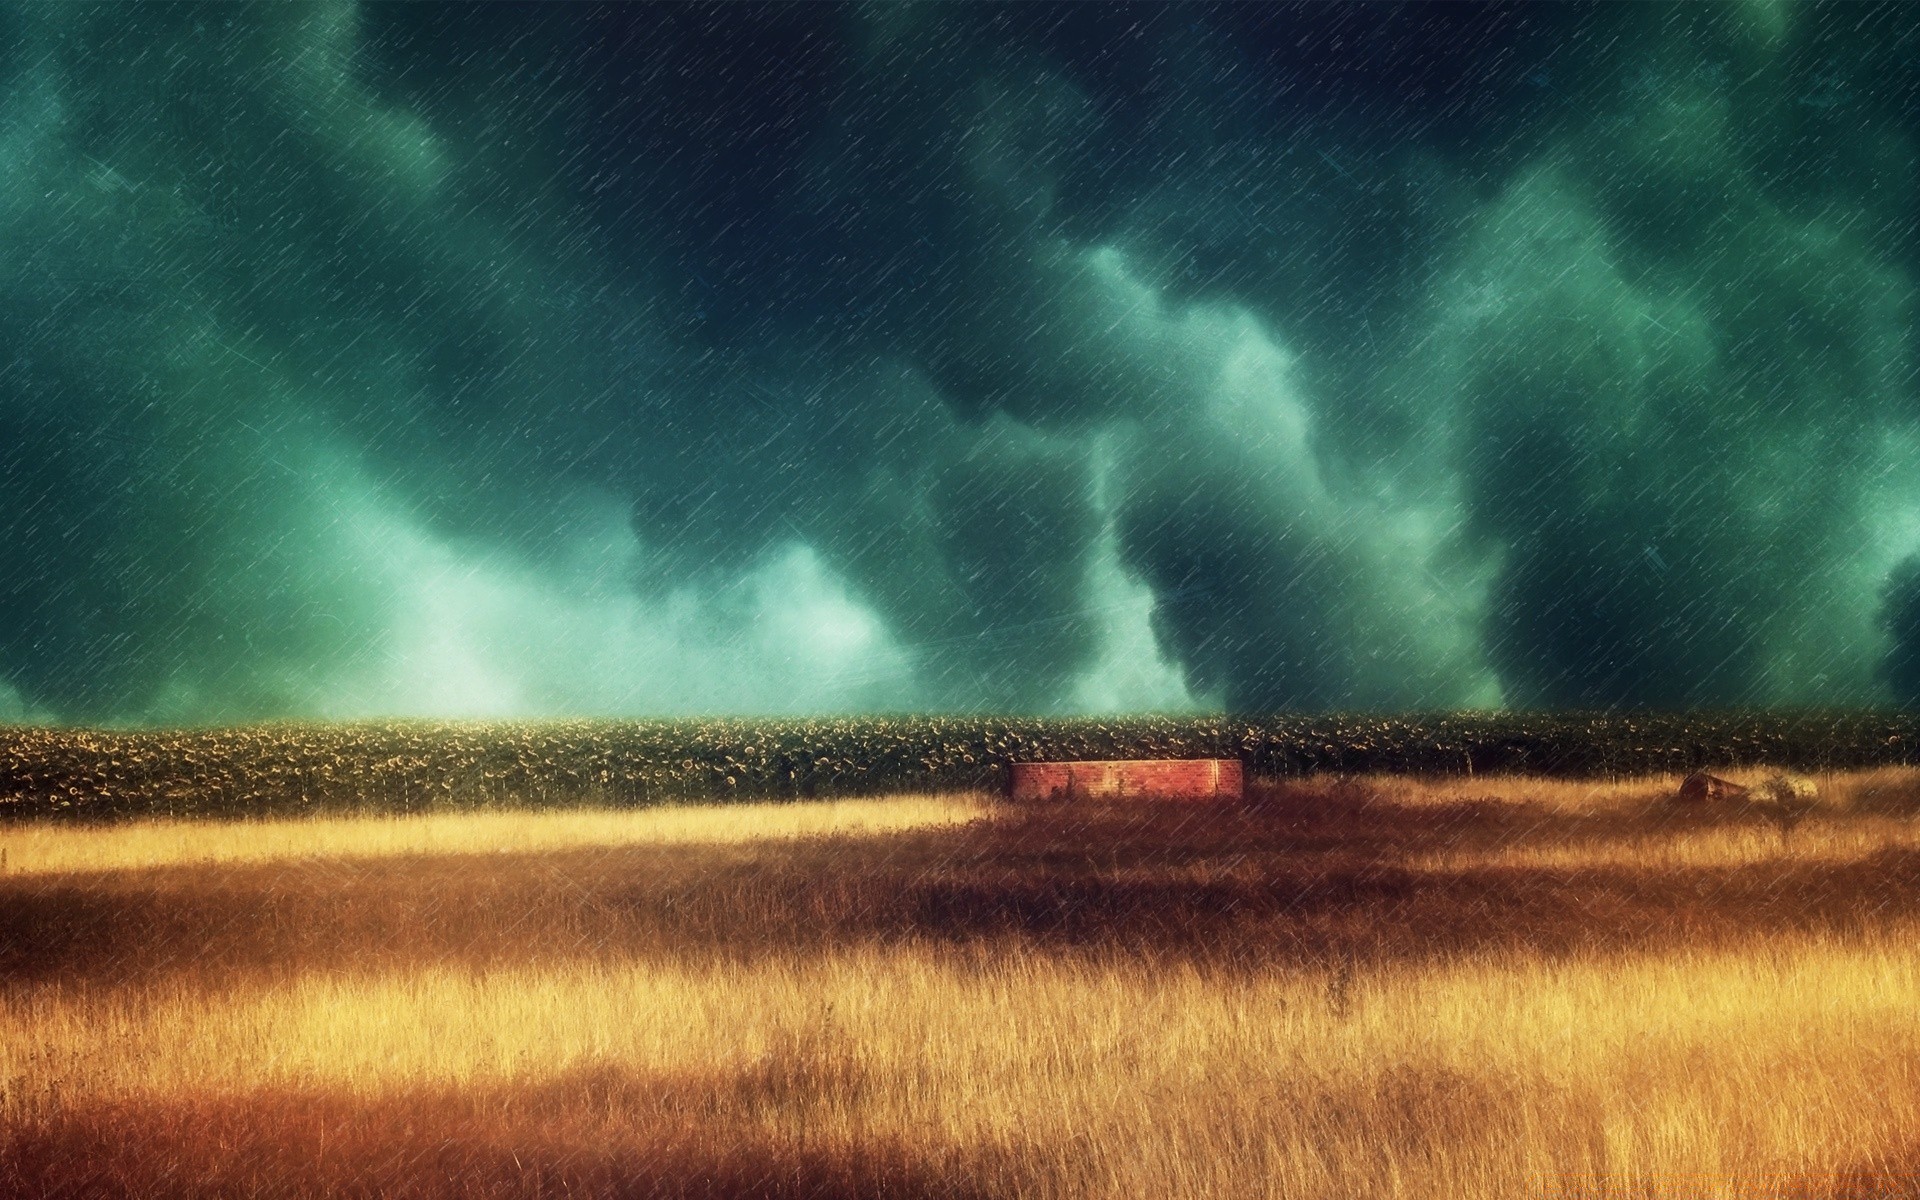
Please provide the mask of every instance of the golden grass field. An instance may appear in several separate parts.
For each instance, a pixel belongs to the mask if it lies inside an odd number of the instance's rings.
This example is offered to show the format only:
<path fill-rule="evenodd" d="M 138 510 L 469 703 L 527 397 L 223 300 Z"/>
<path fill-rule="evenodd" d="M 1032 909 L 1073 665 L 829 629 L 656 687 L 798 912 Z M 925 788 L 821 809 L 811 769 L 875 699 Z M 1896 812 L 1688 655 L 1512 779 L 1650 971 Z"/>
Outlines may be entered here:
<path fill-rule="evenodd" d="M 1788 831 L 1740 803 L 1673 806 L 1673 778 L 1590 784 L 1533 779 L 1320 779 L 1258 788 L 1245 804 L 998 807 L 977 796 L 701 808 L 238 823 L 0 827 L 0 1195 L 536 1197 L 1920 1197 L 1920 771 L 1821 777 L 1821 808 Z"/>

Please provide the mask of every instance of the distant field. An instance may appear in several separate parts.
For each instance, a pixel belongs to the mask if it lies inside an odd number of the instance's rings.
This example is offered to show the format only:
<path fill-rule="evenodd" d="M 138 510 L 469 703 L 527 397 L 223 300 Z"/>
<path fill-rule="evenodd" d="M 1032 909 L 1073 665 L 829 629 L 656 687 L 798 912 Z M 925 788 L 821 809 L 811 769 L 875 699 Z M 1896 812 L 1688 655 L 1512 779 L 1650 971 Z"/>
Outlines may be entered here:
<path fill-rule="evenodd" d="M 999 791 L 1014 762 L 1074 759 L 1227 757 L 1239 759 L 1252 777 L 1379 773 L 1474 777 L 1503 773 L 1610 779 L 1760 764 L 1825 771 L 1912 764 L 1920 747 L 1920 713 L 1447 713 L 1399 717 L 1318 715 L 1096 719 L 877 717 L 801 720 L 293 723 L 226 729 L 120 731 L 0 727 L 0 820 L 312 816 L 321 813 L 404 813 L 583 807 L 627 808 L 695 800 L 811 799 L 941 791 Z"/>
<path fill-rule="evenodd" d="M 1674 807 L 1671 776 L 1609 781 L 1324 777 L 1263 785 L 1244 805 L 994 806 L 974 797 L 607 812 L 81 827 L 33 822 L 0 828 L 10 867 L 0 878 L 0 1194 L 190 1196 L 1219 1197 L 1916 1196 L 1920 1155 L 1920 771 L 1895 768 L 1822 776 L 1820 808 L 1791 828 L 1739 803 Z"/>

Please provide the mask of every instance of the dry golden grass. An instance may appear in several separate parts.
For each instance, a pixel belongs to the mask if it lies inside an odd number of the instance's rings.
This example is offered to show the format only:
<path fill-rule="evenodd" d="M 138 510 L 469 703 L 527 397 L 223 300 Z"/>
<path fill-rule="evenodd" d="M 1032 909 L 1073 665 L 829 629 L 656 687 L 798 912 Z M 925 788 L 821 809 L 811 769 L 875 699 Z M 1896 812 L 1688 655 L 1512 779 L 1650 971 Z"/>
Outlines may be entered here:
<path fill-rule="evenodd" d="M 336 817 L 231 822 L 148 820 L 101 825 L 41 824 L 0 825 L 0 874 L 27 875 L 258 863 L 303 859 L 518 853 L 627 845 L 726 844 L 837 835 L 858 835 L 961 823 L 980 818 L 988 809 L 986 797 L 965 794 L 799 803 L 664 806 L 638 809 L 510 810 L 416 815 Z"/>
<path fill-rule="evenodd" d="M 1353 777 L 1327 776 L 1288 785 L 1290 792 L 1307 796 L 1337 794 L 1342 788 L 1363 787 L 1379 801 L 1403 807 L 1430 807 L 1475 802 L 1522 805 L 1555 813 L 1593 816 L 1638 811 L 1672 800 L 1684 776 L 1668 774 L 1616 779 L 1566 779 L 1516 775 L 1424 777 L 1363 775 Z M 1920 799 L 1920 774 L 1911 768 L 1892 767 L 1848 772 L 1824 772 L 1806 776 L 1818 787 L 1821 811 L 1846 812 L 1888 805 L 1910 814 Z M 1715 770 L 1714 775 L 1749 787 L 1776 773 L 1764 766 Z"/>
<path fill-rule="evenodd" d="M 1321 781 L 1271 790 L 1241 809 L 1054 809 L 833 840 L 696 842 L 663 823 L 663 843 L 478 859 L 373 861 L 347 878 L 261 867 L 200 867 L 148 890 L 135 873 L 13 879 L 0 896 L 37 923 L 0 926 L 0 1054 L 0 1192 L 142 1195 L 1328 1197 L 1907 1195 L 1920 1107 L 1920 856 L 1900 815 L 1915 776 L 1826 779 L 1835 806 L 1789 837 L 1737 810 L 1669 812 L 1654 780 L 1586 791 L 1521 781 Z M 207 927 L 206 952 L 156 958 L 135 971 L 95 969 L 197 928 L 155 917 L 138 944 L 91 925 L 35 934 L 93 897 L 122 919 L 174 905 Z M 315 929 L 317 908 L 273 906 L 299 888 L 343 897 L 339 928 Z M 793 805 L 745 819 L 790 831 Z"/>
<path fill-rule="evenodd" d="M 1513 775 L 1441 776 L 1437 777 L 1362 775 L 1315 777 L 1286 785 L 1290 795 L 1337 795 L 1344 789 L 1363 788 L 1378 802 L 1404 807 L 1432 807 L 1481 802 L 1530 806 L 1554 812 L 1588 814 L 1626 810 L 1671 797 L 1682 777 L 1666 775 L 1636 777 L 1626 780 L 1549 778 Z M 1724 777 L 1745 779 L 1751 773 L 1730 771 Z"/>
<path fill-rule="evenodd" d="M 1720 868 L 1770 863 L 1834 863 L 1861 860 L 1890 849 L 1920 847 L 1915 772 L 1900 767 L 1810 776 L 1819 796 L 1803 820 L 1784 833 L 1761 809 L 1738 802 L 1720 802 L 1697 814 L 1673 802 L 1681 776 L 1654 776 L 1625 783 L 1497 777 L 1478 782 L 1468 779 L 1421 780 L 1368 777 L 1363 781 L 1388 803 L 1412 808 L 1467 803 L 1515 805 L 1557 816 L 1624 819 L 1630 825 L 1605 838 L 1520 840 L 1508 845 L 1452 848 L 1415 860 L 1415 866 L 1435 871 L 1488 867 L 1634 870 L 1653 873 L 1689 868 Z M 1721 777 L 1748 786 L 1758 785 L 1770 772 L 1757 768 L 1719 772 Z M 1750 817 L 1747 821 L 1690 827 L 1674 822 L 1692 815 Z"/>
<path fill-rule="evenodd" d="M 1652 832 L 1637 838 L 1570 844 L 1518 844 L 1502 848 L 1444 851 L 1415 860 L 1416 867 L 1431 870 L 1461 870 L 1479 867 L 1594 869 L 1629 871 L 1669 871 L 1692 868 L 1722 868 L 1774 863 L 1801 865 L 1860 861 L 1892 849 L 1920 849 L 1920 824 L 1906 818 L 1864 817 L 1842 821 L 1824 820 L 1815 816 L 1785 835 L 1770 823 L 1723 826 L 1691 831 Z"/>
<path fill-rule="evenodd" d="M 127 1100 L 295 1091 L 359 1097 L 542 1088 L 590 1073 L 637 1081 L 714 1080 L 711 1117 L 768 1138 L 829 1147 L 872 1139 L 930 1150 L 988 1151 L 1019 1168 L 1021 1192 L 1051 1196 L 1518 1196 L 1543 1179 L 1595 1175 L 1647 1179 L 1817 1172 L 1836 1150 L 1898 1149 L 1920 1120 L 1920 953 L 1906 928 L 1864 942 L 1788 936 L 1702 953 L 1599 957 L 1560 963 L 1497 960 L 1368 972 L 1341 989 L 1326 971 L 1228 976 L 1006 955 L 981 971 L 917 951 L 861 952 L 740 969 L 600 968 L 469 973 L 436 968 L 368 977 L 301 979 L 218 996 L 190 982 L 121 997 L 36 990 L 0 1006 L 5 1113 L 16 1122 Z"/>

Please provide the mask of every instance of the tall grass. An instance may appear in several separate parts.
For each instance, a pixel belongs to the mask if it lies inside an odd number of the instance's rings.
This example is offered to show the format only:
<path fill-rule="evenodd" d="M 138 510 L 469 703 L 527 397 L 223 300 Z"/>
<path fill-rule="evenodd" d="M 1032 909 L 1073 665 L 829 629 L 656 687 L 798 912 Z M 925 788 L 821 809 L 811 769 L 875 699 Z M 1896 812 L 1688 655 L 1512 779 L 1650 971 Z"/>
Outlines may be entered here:
<path fill-rule="evenodd" d="M 976 793 L 803 803 L 769 803 L 733 806 L 665 806 L 644 809 L 502 810 L 487 812 L 235 821 L 140 820 L 101 826 L 43 823 L 0 825 L 0 874 L 32 875 L 222 864 L 255 864 L 300 859 L 351 859 L 516 853 L 630 845 L 710 845 L 837 835 L 856 835 L 962 823 L 984 814 L 988 801 Z"/>
<path fill-rule="evenodd" d="M 1671 821 L 1646 780 L 1580 797 L 1504 780 L 1512 795 L 1436 793 L 1414 780 L 1324 781 L 1269 792 L 1241 811 L 1061 809 L 853 837 L 697 844 L 659 825 L 662 844 L 547 852 L 438 860 L 374 859 L 345 879 L 254 864 L 174 870 L 156 891 L 135 871 L 0 880 L 0 907 L 37 898 L 126 916 L 179 904 L 201 924 L 141 926 L 161 942 L 205 926 L 205 943 L 123 970 L 140 949 L 103 926 L 19 935 L 0 975 L 0 1192 L 194 1194 L 1198 1197 L 1891 1195 L 1920 1125 L 1920 888 L 1904 821 L 1882 805 L 1912 780 L 1847 778 L 1828 792 L 1880 789 L 1783 839 L 1734 810 Z M 302 889 L 343 909 L 334 928 L 274 897 Z M 1709 846 L 1761 831 L 1773 839 L 1763 864 Z M 788 808 L 754 818 L 791 830 Z"/>
<path fill-rule="evenodd" d="M 305 1094 L 339 1097 L 538 1093 L 585 1079 L 623 1081 L 609 1114 L 644 1124 L 676 1089 L 715 1138 L 748 1134 L 793 1147 L 903 1146 L 931 1162 L 982 1151 L 1011 1170 L 1016 1192 L 1044 1196 L 1517 1196 L 1576 1179 L 1648 1186 L 1645 1195 L 1699 1195 L 1692 1182 L 1811 1174 L 1905 1147 L 1920 1118 L 1920 954 L 1909 926 L 1864 941 L 1787 935 L 1701 953 L 1602 955 L 1561 962 L 1495 959 L 1365 972 L 1338 1003 L 1327 971 L 1238 974 L 1077 963 L 1013 952 L 973 968 L 919 950 L 867 951 L 733 968 L 588 967 L 472 973 L 440 967 L 353 977 L 309 977 L 212 994 L 197 980 L 120 995 L 45 987 L 0 1003 L 0 1114 L 18 1132 L 134 1101 L 157 1108 L 200 1097 Z"/>

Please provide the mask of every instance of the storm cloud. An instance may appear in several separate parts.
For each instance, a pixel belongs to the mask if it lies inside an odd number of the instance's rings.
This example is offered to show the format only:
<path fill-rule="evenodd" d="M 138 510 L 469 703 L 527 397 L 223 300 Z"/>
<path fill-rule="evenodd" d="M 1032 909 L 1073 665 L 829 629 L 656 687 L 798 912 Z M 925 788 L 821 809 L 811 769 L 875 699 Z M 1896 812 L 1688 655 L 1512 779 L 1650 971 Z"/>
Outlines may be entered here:
<path fill-rule="evenodd" d="M 1919 19 L 1904 6 L 779 5 L 446 7 L 25 5 L 0 16 L 0 721 L 201 722 L 308 716 L 1351 709 L 1885 704 L 1920 699 L 1920 419 L 1914 362 Z"/>

